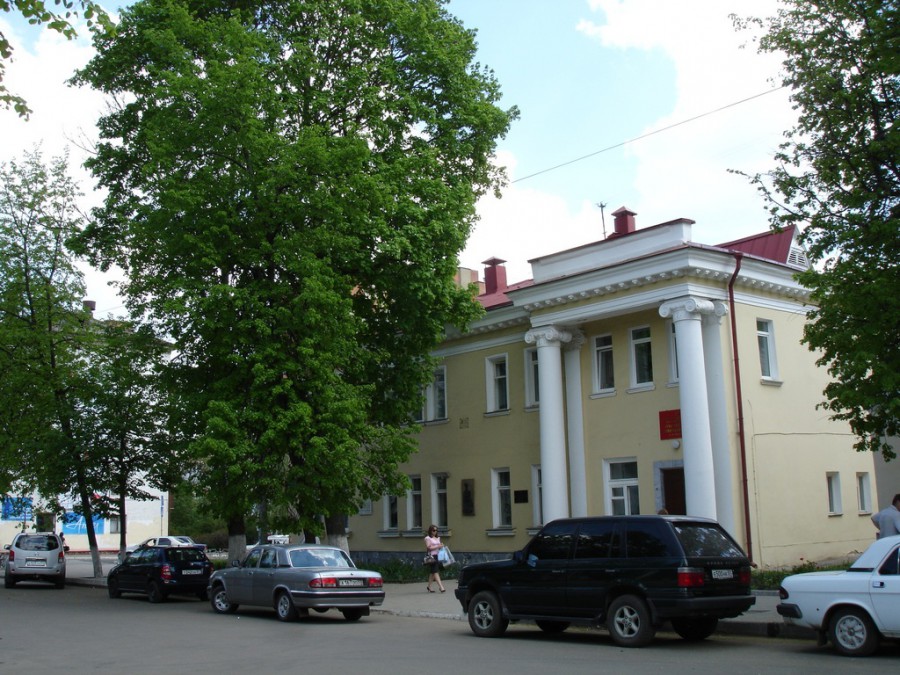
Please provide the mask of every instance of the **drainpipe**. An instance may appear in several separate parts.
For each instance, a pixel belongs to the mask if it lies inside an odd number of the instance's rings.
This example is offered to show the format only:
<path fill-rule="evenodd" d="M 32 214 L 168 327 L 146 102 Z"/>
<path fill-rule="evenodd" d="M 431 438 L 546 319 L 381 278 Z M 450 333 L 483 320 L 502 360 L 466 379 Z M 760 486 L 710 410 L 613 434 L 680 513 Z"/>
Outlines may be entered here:
<path fill-rule="evenodd" d="M 742 493 L 744 505 L 744 522 L 746 537 L 746 552 L 754 567 L 752 547 L 747 463 L 742 391 L 736 323 L 734 292 L 734 285 L 742 265 L 743 254 L 738 251 L 730 251 L 736 261 L 736 265 L 728 285 L 729 310 L 731 322 L 731 328 L 736 396 L 741 470 L 742 474 Z"/>

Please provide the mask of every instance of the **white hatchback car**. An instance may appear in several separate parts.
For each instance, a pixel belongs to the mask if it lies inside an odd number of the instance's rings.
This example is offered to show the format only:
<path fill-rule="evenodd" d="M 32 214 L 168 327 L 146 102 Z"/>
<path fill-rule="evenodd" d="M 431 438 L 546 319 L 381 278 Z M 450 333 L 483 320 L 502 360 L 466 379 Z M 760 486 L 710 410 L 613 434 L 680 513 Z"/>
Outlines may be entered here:
<path fill-rule="evenodd" d="M 12 543 L 4 546 L 7 554 L 4 583 L 5 588 L 13 588 L 18 581 L 45 581 L 55 584 L 57 588 L 64 588 L 66 580 L 66 568 L 65 551 L 69 549 L 62 542 L 57 534 L 50 532 L 26 532 L 15 535 Z"/>
<path fill-rule="evenodd" d="M 811 628 L 818 632 L 821 645 L 830 640 L 837 653 L 848 656 L 862 656 L 873 654 L 882 638 L 900 638 L 900 535 L 876 540 L 846 571 L 827 571 L 798 574 L 785 578 L 780 589 L 781 603 L 777 605 L 777 610 L 787 624 Z"/>

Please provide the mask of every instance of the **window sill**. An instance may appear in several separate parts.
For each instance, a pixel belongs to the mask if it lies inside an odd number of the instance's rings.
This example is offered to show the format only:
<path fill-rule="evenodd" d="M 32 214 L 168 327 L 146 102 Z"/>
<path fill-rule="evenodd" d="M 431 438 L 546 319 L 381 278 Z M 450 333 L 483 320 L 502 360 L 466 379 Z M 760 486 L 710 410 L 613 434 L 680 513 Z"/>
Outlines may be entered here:
<path fill-rule="evenodd" d="M 783 381 L 775 379 L 769 378 L 761 378 L 760 383 L 765 386 L 782 387 Z"/>
<path fill-rule="evenodd" d="M 828 512 L 828 517 L 842 517 L 844 513 L 840 512 L 830 512 L 829 514 Z"/>
<path fill-rule="evenodd" d="M 376 533 L 379 538 L 399 538 L 401 533 L 397 530 L 381 530 Z"/>
<path fill-rule="evenodd" d="M 539 408 L 539 404 L 531 404 L 533 405 L 529 405 L 525 406 L 524 411 L 527 413 L 539 412 L 540 406 Z"/>
<path fill-rule="evenodd" d="M 449 418 L 442 418 L 438 419 L 430 420 L 423 422 L 424 426 L 432 426 L 443 425 L 449 423 Z"/>
<path fill-rule="evenodd" d="M 501 527 L 499 528 L 494 528 L 486 530 L 487 536 L 492 537 L 512 537 L 516 535 L 516 530 L 511 527 Z"/>
<path fill-rule="evenodd" d="M 489 418 L 492 417 L 507 416 L 511 413 L 509 409 L 502 409 L 504 410 L 489 411 L 484 413 L 484 416 Z"/>
<path fill-rule="evenodd" d="M 615 396 L 617 392 L 616 389 L 608 389 L 604 390 L 601 390 L 590 394 L 589 397 L 591 399 L 597 399 L 613 397 Z"/>
<path fill-rule="evenodd" d="M 420 538 L 424 536 L 423 532 L 425 532 L 420 528 L 415 528 L 411 529 L 400 531 L 400 537 L 411 538 Z"/>
<path fill-rule="evenodd" d="M 626 390 L 626 394 L 643 393 L 641 392 L 653 391 L 656 389 L 655 384 L 650 383 L 650 384 L 637 385 Z"/>

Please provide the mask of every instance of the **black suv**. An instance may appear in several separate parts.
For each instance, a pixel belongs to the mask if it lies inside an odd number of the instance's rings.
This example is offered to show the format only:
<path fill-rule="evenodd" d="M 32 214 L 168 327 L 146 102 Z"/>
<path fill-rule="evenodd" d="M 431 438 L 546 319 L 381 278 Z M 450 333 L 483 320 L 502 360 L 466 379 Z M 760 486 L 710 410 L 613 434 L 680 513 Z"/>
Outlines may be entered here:
<path fill-rule="evenodd" d="M 750 561 L 738 545 L 715 520 L 681 516 L 614 516 L 556 520 L 546 525 L 523 550 L 516 552 L 512 559 L 468 565 L 461 570 L 456 595 L 476 636 L 484 637 L 502 636 L 510 621 L 533 620 L 544 632 L 561 632 L 573 623 L 597 626 L 605 624 L 613 640 L 621 646 L 640 647 L 652 641 L 656 631 L 667 619 L 679 635 L 688 640 L 703 640 L 714 632 L 719 618 L 737 617 L 756 602 L 750 591 Z"/>
<path fill-rule="evenodd" d="M 128 553 L 122 563 L 114 567 L 107 576 L 107 585 L 109 598 L 119 598 L 123 592 L 132 592 L 146 594 L 151 603 L 163 602 L 170 594 L 195 595 L 202 600 L 207 600 L 207 583 L 214 567 L 203 551 L 198 548 L 183 546 L 176 547 L 156 546 L 147 546 Z"/>

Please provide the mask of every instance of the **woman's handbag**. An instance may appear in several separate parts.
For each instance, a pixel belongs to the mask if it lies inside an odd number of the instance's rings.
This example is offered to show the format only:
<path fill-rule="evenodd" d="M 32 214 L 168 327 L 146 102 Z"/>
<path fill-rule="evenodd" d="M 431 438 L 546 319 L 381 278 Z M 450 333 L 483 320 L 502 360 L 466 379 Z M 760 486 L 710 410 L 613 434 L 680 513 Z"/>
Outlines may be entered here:
<path fill-rule="evenodd" d="M 430 555 L 426 555 L 423 560 L 423 565 L 426 566 L 430 566 L 436 563 L 438 561 L 437 560 L 434 556 Z"/>
<path fill-rule="evenodd" d="M 448 547 L 445 546 L 439 550 L 438 555 L 438 562 L 440 562 L 442 566 L 447 567 L 452 565 L 456 562 L 454 557 L 452 553 Z"/>

